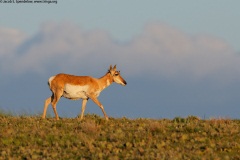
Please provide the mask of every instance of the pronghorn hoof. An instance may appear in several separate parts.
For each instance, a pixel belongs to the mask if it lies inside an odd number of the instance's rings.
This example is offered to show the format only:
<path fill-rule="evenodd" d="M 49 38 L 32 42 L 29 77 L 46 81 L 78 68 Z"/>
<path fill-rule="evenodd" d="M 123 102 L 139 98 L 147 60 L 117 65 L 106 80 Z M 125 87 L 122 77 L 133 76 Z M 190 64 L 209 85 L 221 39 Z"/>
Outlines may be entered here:
<path fill-rule="evenodd" d="M 82 120 L 83 122 L 83 118 L 77 118 L 77 121 L 81 122 Z"/>

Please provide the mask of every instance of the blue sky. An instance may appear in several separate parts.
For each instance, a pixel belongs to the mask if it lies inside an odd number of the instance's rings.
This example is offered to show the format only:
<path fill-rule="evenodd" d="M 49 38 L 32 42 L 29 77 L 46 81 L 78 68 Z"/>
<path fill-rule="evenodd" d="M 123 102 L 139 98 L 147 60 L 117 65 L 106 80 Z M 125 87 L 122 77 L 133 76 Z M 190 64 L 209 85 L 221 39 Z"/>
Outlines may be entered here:
<path fill-rule="evenodd" d="M 5 111 L 42 113 L 43 100 L 51 94 L 46 84 L 48 78 L 52 75 L 62 72 L 81 75 L 91 75 L 95 77 L 100 77 L 106 72 L 110 64 L 116 64 L 129 84 L 125 87 L 113 85 L 101 94 L 100 99 L 110 116 L 119 117 L 124 116 L 131 117 L 170 118 L 181 116 L 195 115 L 201 117 L 222 117 L 239 118 L 240 108 L 238 107 L 240 103 L 238 96 L 240 91 L 238 85 L 240 78 L 240 57 L 239 53 L 240 49 L 239 23 L 240 13 L 239 9 L 240 1 L 235 0 L 230 2 L 222 0 L 209 1 L 205 0 L 197 1 L 184 0 L 162 1 L 156 0 L 146 1 L 140 0 L 124 1 L 88 1 L 72 0 L 68 1 L 58 0 L 58 4 L 0 4 L 0 78 L 2 82 L 0 86 L 4 92 L 0 99 L 0 107 Z M 58 106 L 60 115 L 74 117 L 80 111 L 81 101 L 70 101 L 62 99 Z M 90 101 L 87 105 L 87 112 L 94 113 L 102 115 L 100 109 Z M 50 106 L 47 112 L 52 113 Z"/>

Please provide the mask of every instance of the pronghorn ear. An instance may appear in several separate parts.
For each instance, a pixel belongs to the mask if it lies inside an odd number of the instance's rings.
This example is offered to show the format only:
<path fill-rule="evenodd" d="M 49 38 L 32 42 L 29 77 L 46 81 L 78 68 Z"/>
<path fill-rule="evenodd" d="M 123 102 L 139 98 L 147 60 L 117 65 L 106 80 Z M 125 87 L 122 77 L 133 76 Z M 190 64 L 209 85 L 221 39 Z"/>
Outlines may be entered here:
<path fill-rule="evenodd" d="M 113 69 L 115 72 L 116 70 L 116 64 Z"/>

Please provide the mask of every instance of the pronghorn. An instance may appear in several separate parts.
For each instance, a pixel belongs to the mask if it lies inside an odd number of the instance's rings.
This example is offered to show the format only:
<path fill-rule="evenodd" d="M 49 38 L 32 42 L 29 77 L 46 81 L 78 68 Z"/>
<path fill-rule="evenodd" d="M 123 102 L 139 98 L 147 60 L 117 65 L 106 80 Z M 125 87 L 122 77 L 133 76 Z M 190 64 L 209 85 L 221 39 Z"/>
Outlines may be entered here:
<path fill-rule="evenodd" d="M 51 103 L 56 119 L 59 120 L 59 117 L 56 108 L 57 103 L 60 99 L 62 96 L 71 100 L 73 100 L 82 99 L 82 108 L 80 118 L 80 120 L 83 119 L 85 108 L 86 108 L 86 104 L 89 98 L 98 105 L 101 109 L 107 121 L 108 117 L 105 111 L 103 106 L 97 98 L 100 94 L 100 92 L 110 85 L 114 82 L 115 82 L 124 86 L 128 83 L 121 77 L 120 73 L 121 72 L 116 70 L 116 65 L 112 68 L 111 64 L 110 67 L 108 71 L 103 77 L 99 78 L 95 78 L 88 76 L 77 76 L 66 74 L 61 73 L 54 76 L 50 77 L 48 81 L 49 87 L 52 92 L 52 96 L 51 96 L 45 100 L 44 108 L 42 118 L 45 119 L 48 106 Z"/>

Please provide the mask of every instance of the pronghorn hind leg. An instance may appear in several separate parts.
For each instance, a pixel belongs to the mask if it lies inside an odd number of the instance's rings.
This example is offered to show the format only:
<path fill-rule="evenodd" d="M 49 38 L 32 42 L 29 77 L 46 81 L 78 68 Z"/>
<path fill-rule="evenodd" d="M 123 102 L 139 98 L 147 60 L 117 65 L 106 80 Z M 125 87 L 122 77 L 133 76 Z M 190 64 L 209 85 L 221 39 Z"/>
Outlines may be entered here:
<path fill-rule="evenodd" d="M 103 106 L 98 99 L 94 96 L 89 96 L 93 101 L 95 103 L 100 107 L 103 113 L 106 120 L 108 120 L 108 117 L 105 111 Z"/>
<path fill-rule="evenodd" d="M 45 119 L 47 110 L 49 105 L 52 101 L 53 99 L 53 95 L 51 96 L 45 100 L 43 113 L 42 118 Z"/>
<path fill-rule="evenodd" d="M 80 120 L 82 120 L 84 115 L 85 107 L 86 109 L 86 104 L 88 100 L 89 99 L 83 99 L 82 102 L 82 107 L 81 111 Z"/>
<path fill-rule="evenodd" d="M 57 90 L 54 94 L 53 99 L 51 105 L 52 103 L 52 107 L 57 121 L 58 119 L 59 121 L 59 117 L 57 111 L 56 106 L 61 97 L 63 93 L 63 91 L 61 90 Z"/>

